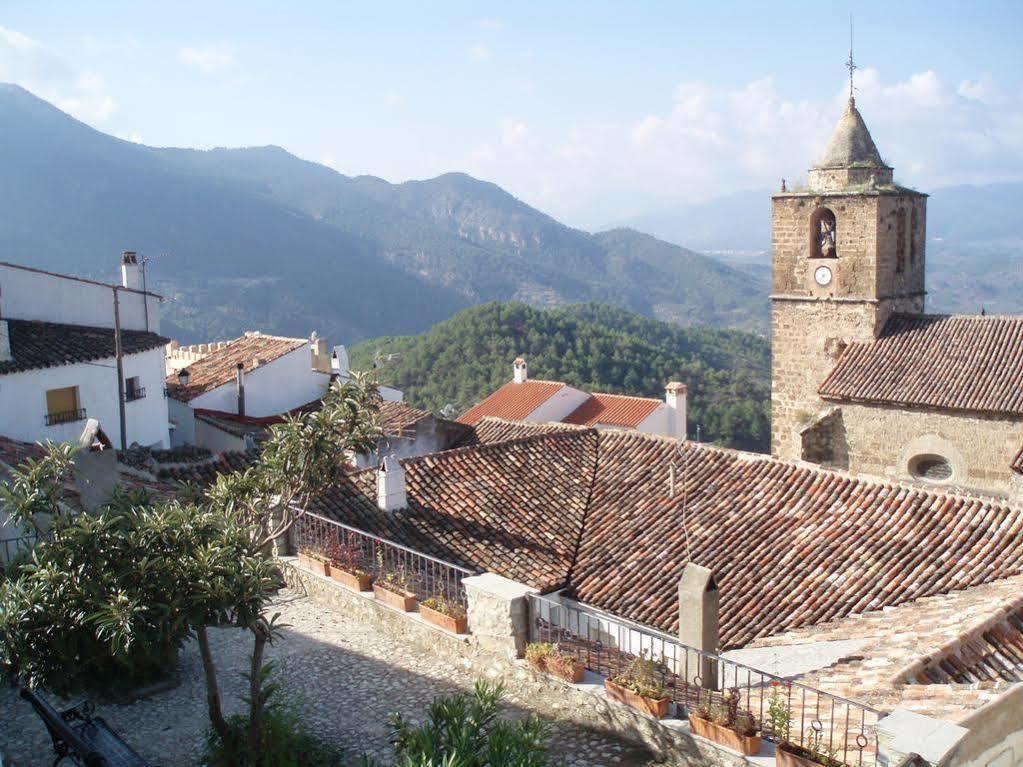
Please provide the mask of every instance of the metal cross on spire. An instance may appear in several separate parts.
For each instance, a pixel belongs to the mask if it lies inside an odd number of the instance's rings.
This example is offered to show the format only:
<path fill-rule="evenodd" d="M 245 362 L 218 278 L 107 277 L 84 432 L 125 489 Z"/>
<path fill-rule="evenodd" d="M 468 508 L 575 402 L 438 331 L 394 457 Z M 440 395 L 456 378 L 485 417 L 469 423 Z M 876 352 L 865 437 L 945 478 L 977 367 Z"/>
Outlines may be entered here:
<path fill-rule="evenodd" d="M 849 23 L 850 31 L 850 40 L 849 59 L 844 63 L 849 72 L 849 95 L 851 101 L 854 97 L 854 72 L 858 67 L 854 64 L 853 49 L 853 20 L 852 13 L 850 13 Z"/>

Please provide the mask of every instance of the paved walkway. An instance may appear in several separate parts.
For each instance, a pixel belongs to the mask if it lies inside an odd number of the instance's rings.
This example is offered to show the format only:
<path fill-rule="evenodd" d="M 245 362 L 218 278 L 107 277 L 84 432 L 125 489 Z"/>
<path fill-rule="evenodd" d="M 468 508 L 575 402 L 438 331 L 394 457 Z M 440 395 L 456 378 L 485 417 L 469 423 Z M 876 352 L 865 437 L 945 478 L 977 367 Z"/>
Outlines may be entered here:
<path fill-rule="evenodd" d="M 329 741 L 343 745 L 354 756 L 364 752 L 391 763 L 387 715 L 396 711 L 417 722 L 424 716 L 427 703 L 438 696 L 472 688 L 475 674 L 380 634 L 337 611 L 290 592 L 284 592 L 275 609 L 290 626 L 268 652 L 288 698 L 313 730 Z M 206 733 L 205 687 L 197 647 L 193 642 L 181 654 L 181 684 L 176 689 L 127 706 L 102 705 L 97 712 L 147 759 L 163 767 L 195 767 Z M 555 722 L 549 747 L 555 759 L 573 767 L 632 767 L 653 761 L 647 751 L 566 722 Z M 11 690 L 3 688 L 0 692 L 0 753 L 5 753 L 21 767 L 52 764 L 48 735 L 28 705 Z M 241 712 L 251 640 L 239 630 L 217 630 L 211 636 L 227 714 Z M 510 715 L 521 715 L 530 705 L 509 695 L 506 708 Z"/>

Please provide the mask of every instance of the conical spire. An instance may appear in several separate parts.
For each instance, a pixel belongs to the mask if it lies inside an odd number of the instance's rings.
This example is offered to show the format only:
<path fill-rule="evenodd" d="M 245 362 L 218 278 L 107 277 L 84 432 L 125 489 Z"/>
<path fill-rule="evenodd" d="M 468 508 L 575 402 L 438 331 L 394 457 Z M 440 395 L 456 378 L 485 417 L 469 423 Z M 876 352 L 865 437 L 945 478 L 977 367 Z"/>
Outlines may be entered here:
<path fill-rule="evenodd" d="M 850 97 L 846 108 L 835 129 L 824 153 L 813 167 L 817 169 L 848 168 L 888 168 L 883 161 L 866 125 L 855 105 L 855 99 Z"/>

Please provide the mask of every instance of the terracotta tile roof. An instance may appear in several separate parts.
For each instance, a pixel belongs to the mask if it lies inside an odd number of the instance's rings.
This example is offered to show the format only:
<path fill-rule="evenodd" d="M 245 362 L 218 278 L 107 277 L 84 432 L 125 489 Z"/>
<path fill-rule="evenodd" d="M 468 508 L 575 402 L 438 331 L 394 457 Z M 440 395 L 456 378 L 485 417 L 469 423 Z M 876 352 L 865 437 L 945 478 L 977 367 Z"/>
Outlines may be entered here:
<path fill-rule="evenodd" d="M 581 429 L 585 427 L 558 422 L 538 422 L 512 421 L 491 417 L 484 417 L 473 427 L 475 439 L 465 444 L 491 444 L 536 435 L 556 433 Z"/>
<path fill-rule="evenodd" d="M 113 329 L 25 320 L 8 319 L 8 325 L 12 360 L 0 363 L 0 375 L 115 357 L 115 333 Z M 122 335 L 122 351 L 127 355 L 139 353 L 164 346 L 169 341 L 155 333 L 140 331 L 123 330 Z"/>
<path fill-rule="evenodd" d="M 31 443 L 0 436 L 0 463 L 13 467 L 22 463 L 27 459 L 39 459 L 45 455 L 45 449 L 37 443 Z"/>
<path fill-rule="evenodd" d="M 157 471 L 157 476 L 160 480 L 172 482 L 185 482 L 206 485 L 215 482 L 218 475 L 227 472 L 243 470 L 249 467 L 258 459 L 259 451 L 254 449 L 243 451 L 228 451 L 220 454 L 210 461 L 193 463 L 161 468 Z"/>
<path fill-rule="evenodd" d="M 457 420 L 462 423 L 474 425 L 487 415 L 510 420 L 520 420 L 526 418 L 541 405 L 565 387 L 565 383 L 539 380 L 528 380 L 521 383 L 509 382 L 482 401 L 461 415 Z"/>
<path fill-rule="evenodd" d="M 1015 471 L 1023 475 L 1023 447 L 1021 447 L 1015 458 L 1013 460 L 1010 466 Z"/>
<path fill-rule="evenodd" d="M 245 373 L 252 372 L 257 357 L 264 364 L 271 362 L 309 343 L 308 339 L 288 338 L 257 333 L 251 333 L 234 340 L 187 366 L 189 381 L 188 387 L 181 387 L 177 373 L 168 376 L 166 380 L 169 396 L 185 402 L 234 380 L 238 362 L 243 363 Z"/>
<path fill-rule="evenodd" d="M 376 512 L 373 471 L 357 473 L 334 489 L 319 507 L 336 518 L 454 561 L 488 569 L 546 590 L 568 585 L 570 595 L 612 613 L 672 633 L 677 629 L 677 583 L 688 557 L 714 570 L 721 588 L 721 634 L 724 647 L 742 646 L 758 637 L 972 586 L 1023 573 L 1023 511 L 993 500 L 859 479 L 844 473 L 688 442 L 679 456 L 677 441 L 624 430 L 589 429 L 527 438 L 407 460 L 410 510 L 394 516 Z M 669 497 L 669 469 L 674 463 L 677 482 L 675 497 Z"/>
<path fill-rule="evenodd" d="M 638 426 L 664 402 L 659 399 L 622 395 L 596 393 L 564 419 L 564 423 L 588 426 L 604 425 L 634 428 Z"/>
<path fill-rule="evenodd" d="M 938 316 L 934 315 L 892 315 L 876 342 L 850 344 L 819 390 L 822 397 L 844 401 L 855 401 L 1023 416 L 1023 317 Z"/>
<path fill-rule="evenodd" d="M 386 435 L 399 435 L 413 430 L 418 423 L 432 416 L 431 412 L 412 407 L 403 402 L 384 401 L 380 403 L 379 411 L 380 425 Z"/>

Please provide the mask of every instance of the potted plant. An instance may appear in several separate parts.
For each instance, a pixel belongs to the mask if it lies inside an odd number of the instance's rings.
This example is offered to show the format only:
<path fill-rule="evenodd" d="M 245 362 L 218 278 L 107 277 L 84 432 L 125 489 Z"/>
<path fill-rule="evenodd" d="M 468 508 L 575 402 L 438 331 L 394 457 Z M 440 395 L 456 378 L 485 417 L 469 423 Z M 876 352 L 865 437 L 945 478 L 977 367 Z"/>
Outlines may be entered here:
<path fill-rule="evenodd" d="M 714 701 L 712 692 L 708 691 L 705 699 L 701 691 L 698 695 L 699 702 L 695 710 L 689 712 L 689 722 L 694 733 L 746 755 L 753 755 L 759 753 L 762 743 L 755 717 L 750 712 L 739 710 L 740 694 L 738 688 L 733 688 L 720 700 Z"/>
<path fill-rule="evenodd" d="M 610 697 L 658 719 L 667 717 L 670 701 L 663 683 L 663 674 L 653 660 L 645 658 L 645 653 L 633 658 L 625 670 L 614 677 L 605 681 L 605 689 Z"/>
<path fill-rule="evenodd" d="M 427 598 L 419 604 L 419 611 L 423 618 L 429 622 L 453 633 L 460 634 L 468 633 L 466 609 L 462 604 L 448 599 L 442 595 Z"/>
<path fill-rule="evenodd" d="M 417 601 L 416 594 L 411 590 L 412 578 L 404 568 L 389 569 L 385 566 L 382 552 L 377 553 L 377 574 L 373 584 L 373 591 L 376 598 L 385 604 L 405 612 L 410 612 L 416 609 Z"/>
<path fill-rule="evenodd" d="M 330 572 L 328 559 L 320 550 L 311 546 L 300 548 L 298 557 L 300 564 L 304 566 L 308 569 L 318 574 L 329 576 Z"/>
<path fill-rule="evenodd" d="M 526 658 L 528 663 L 536 669 L 553 675 L 576 684 L 582 682 L 585 672 L 585 666 L 573 655 L 560 649 L 559 644 L 539 643 L 530 643 L 526 649 Z"/>
<path fill-rule="evenodd" d="M 836 758 L 837 751 L 826 746 L 823 742 L 823 732 L 811 729 L 804 746 L 789 741 L 792 713 L 786 697 L 779 689 L 779 683 L 772 683 L 774 688 L 769 699 L 767 723 L 773 733 L 779 740 L 775 755 L 777 767 L 817 767 L 821 764 L 825 767 L 844 767 L 843 763 Z"/>
<path fill-rule="evenodd" d="M 362 557 L 361 547 L 357 543 L 343 542 L 338 535 L 327 547 L 325 552 L 330 564 L 330 576 L 335 580 L 352 589 L 359 591 L 371 591 L 372 575 L 361 567 Z"/>

